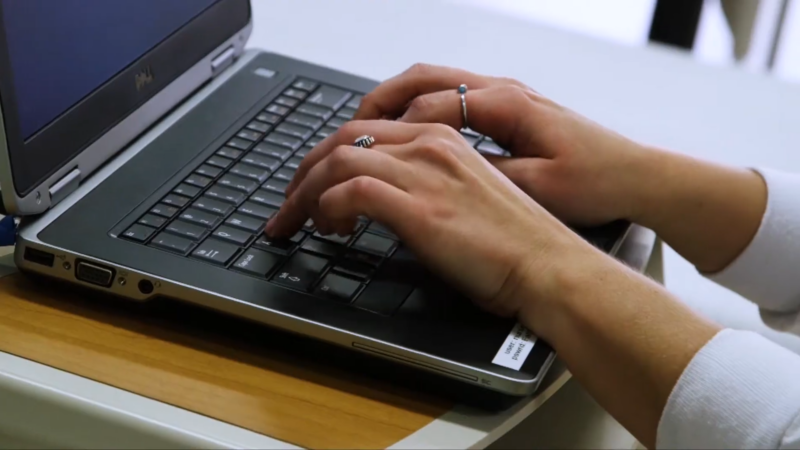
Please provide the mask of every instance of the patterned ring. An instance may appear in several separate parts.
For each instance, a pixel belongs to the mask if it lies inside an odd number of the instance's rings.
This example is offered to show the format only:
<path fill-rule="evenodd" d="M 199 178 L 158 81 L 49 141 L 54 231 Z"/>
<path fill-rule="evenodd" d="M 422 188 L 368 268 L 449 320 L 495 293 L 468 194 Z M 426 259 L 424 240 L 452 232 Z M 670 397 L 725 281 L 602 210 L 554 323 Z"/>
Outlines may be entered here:
<path fill-rule="evenodd" d="M 365 148 L 370 148 L 375 142 L 375 138 L 372 136 L 368 135 L 364 135 L 356 139 L 353 145 L 354 147 Z"/>

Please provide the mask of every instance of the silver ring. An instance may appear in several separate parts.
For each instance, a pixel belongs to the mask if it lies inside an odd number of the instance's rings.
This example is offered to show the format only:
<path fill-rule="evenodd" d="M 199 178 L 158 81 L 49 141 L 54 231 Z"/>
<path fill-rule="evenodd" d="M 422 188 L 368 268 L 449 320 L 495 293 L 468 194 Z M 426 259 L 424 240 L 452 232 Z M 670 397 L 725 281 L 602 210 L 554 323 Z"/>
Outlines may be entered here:
<path fill-rule="evenodd" d="M 468 128 L 468 120 L 466 99 L 467 85 L 465 84 L 461 84 L 457 91 L 460 95 L 461 101 L 461 109 L 463 122 L 462 129 Z"/>
<path fill-rule="evenodd" d="M 365 148 L 370 148 L 375 142 L 375 138 L 372 136 L 368 135 L 364 135 L 356 139 L 353 145 L 354 147 Z"/>

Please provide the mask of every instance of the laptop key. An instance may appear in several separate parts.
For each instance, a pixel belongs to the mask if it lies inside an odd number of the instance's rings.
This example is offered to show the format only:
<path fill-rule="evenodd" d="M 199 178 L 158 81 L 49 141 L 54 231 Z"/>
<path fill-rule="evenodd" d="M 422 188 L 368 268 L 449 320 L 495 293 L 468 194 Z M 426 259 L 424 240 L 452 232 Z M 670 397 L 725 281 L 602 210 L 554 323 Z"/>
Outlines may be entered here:
<path fill-rule="evenodd" d="M 353 248 L 367 253 L 371 253 L 382 257 L 387 256 L 394 248 L 396 244 L 393 240 L 369 233 L 364 233 L 353 243 Z"/>
<path fill-rule="evenodd" d="M 175 235 L 166 232 L 162 232 L 151 241 L 149 245 L 155 247 L 170 251 L 176 252 L 185 255 L 190 249 L 194 243 L 194 241 Z"/>
<path fill-rule="evenodd" d="M 333 111 L 331 109 L 307 103 L 303 103 L 295 110 L 298 112 L 316 117 L 323 120 L 327 120 L 333 115 Z"/>
<path fill-rule="evenodd" d="M 201 189 L 197 187 L 182 183 L 173 190 L 173 193 L 192 198 L 199 194 L 201 191 Z"/>
<path fill-rule="evenodd" d="M 293 157 L 285 163 L 284 167 L 289 169 L 296 170 L 298 169 L 302 161 L 302 158 L 294 157 Z"/>
<path fill-rule="evenodd" d="M 206 163 L 211 166 L 217 167 L 221 169 L 225 169 L 230 166 L 234 161 L 231 159 L 216 155 L 214 155 L 207 160 Z"/>
<path fill-rule="evenodd" d="M 197 209 L 215 214 L 221 216 L 226 216 L 235 208 L 231 205 L 218 200 L 206 197 L 202 197 L 194 202 L 192 206 Z"/>
<path fill-rule="evenodd" d="M 241 257 L 231 266 L 231 269 L 240 272 L 261 277 L 266 277 L 281 261 L 281 256 L 255 249 L 249 249 L 243 253 Z"/>
<path fill-rule="evenodd" d="M 268 156 L 274 158 L 276 158 L 282 162 L 289 158 L 292 153 L 289 149 L 264 142 L 258 144 L 254 147 L 253 151 L 259 154 Z"/>
<path fill-rule="evenodd" d="M 301 247 L 304 251 L 329 257 L 333 257 L 339 254 L 345 248 L 330 242 L 314 239 L 308 239 Z"/>
<path fill-rule="evenodd" d="M 286 188 L 288 187 L 288 182 L 272 178 L 268 179 L 262 186 L 264 190 L 282 195 L 285 195 Z"/>
<path fill-rule="evenodd" d="M 270 131 L 274 123 L 278 121 L 277 115 L 275 122 L 268 123 L 257 120 L 252 121 L 245 126 L 247 130 L 263 135 Z M 259 139 L 252 139 L 255 140 L 259 140 L 260 136 Z"/>
<path fill-rule="evenodd" d="M 283 133 L 304 140 L 308 139 L 313 133 L 313 130 L 304 126 L 300 126 L 288 123 L 281 123 L 276 129 L 277 132 Z"/>
<path fill-rule="evenodd" d="M 237 159 L 244 151 L 240 150 L 225 146 L 224 145 L 221 149 L 216 152 L 217 155 L 227 158 L 233 159 Z"/>
<path fill-rule="evenodd" d="M 206 191 L 205 195 L 212 198 L 217 199 L 230 204 L 237 205 L 244 201 L 246 197 L 245 193 L 224 187 L 218 184 L 216 184 Z"/>
<path fill-rule="evenodd" d="M 505 151 L 498 145 L 494 141 L 486 139 L 480 143 L 477 147 L 478 152 L 484 154 L 498 156 L 502 156 Z"/>
<path fill-rule="evenodd" d="M 308 96 L 308 92 L 303 90 L 292 88 L 291 88 L 284 90 L 283 95 L 294 98 L 299 100 L 303 100 Z"/>
<path fill-rule="evenodd" d="M 303 240 L 307 235 L 304 231 L 299 231 L 293 235 L 289 240 L 297 244 L 298 244 L 303 241 Z"/>
<path fill-rule="evenodd" d="M 169 218 L 173 217 L 179 210 L 179 208 L 173 206 L 160 203 L 153 207 L 150 211 L 150 213 L 157 215 L 162 217 Z"/>
<path fill-rule="evenodd" d="M 292 136 L 287 135 L 280 133 L 272 133 L 268 134 L 264 141 L 275 145 L 287 148 L 293 151 L 298 149 L 302 145 L 303 141 L 299 139 Z"/>
<path fill-rule="evenodd" d="M 356 112 L 356 110 L 352 108 L 345 107 L 337 113 L 337 117 L 343 118 L 349 121 L 352 120 Z"/>
<path fill-rule="evenodd" d="M 222 218 L 220 216 L 193 208 L 190 208 L 186 210 L 179 216 L 180 220 L 210 229 L 214 228 Z"/>
<path fill-rule="evenodd" d="M 221 226 L 211 235 L 219 239 L 230 242 L 240 246 L 244 246 L 250 239 L 253 235 L 249 233 L 242 230 L 225 226 Z"/>
<path fill-rule="evenodd" d="M 299 149 L 295 154 L 295 156 L 302 159 L 306 157 L 306 155 L 314 148 L 307 145 Z"/>
<path fill-rule="evenodd" d="M 268 130 L 260 131 L 246 128 L 239 131 L 236 136 L 241 139 L 247 140 L 252 142 L 259 141 Z M 253 122 L 262 125 L 264 125 L 259 122 Z"/>
<path fill-rule="evenodd" d="M 263 113 L 258 114 L 255 119 L 260 122 L 267 123 L 265 124 L 273 125 L 280 121 L 280 117 L 277 115 L 265 112 L 261 112 Z"/>
<path fill-rule="evenodd" d="M 283 255 L 287 255 L 296 247 L 296 243 L 288 239 L 274 239 L 262 234 L 254 243 L 253 247 L 278 254 Z"/>
<path fill-rule="evenodd" d="M 379 266 L 382 261 L 381 257 L 373 254 L 356 251 L 351 251 L 346 254 L 346 259 L 352 262 L 367 265 L 373 267 Z"/>
<path fill-rule="evenodd" d="M 199 167 L 199 168 L 195 170 L 195 173 L 208 177 L 212 178 L 216 178 L 222 171 L 222 170 L 216 167 L 211 166 L 204 164 Z"/>
<path fill-rule="evenodd" d="M 335 133 L 336 133 L 337 129 L 329 126 L 325 126 L 317 132 L 315 136 L 320 138 L 323 139 Z"/>
<path fill-rule="evenodd" d="M 269 192 L 263 190 L 259 190 L 250 197 L 250 201 L 260 204 L 275 208 L 276 209 L 280 209 L 286 198 L 282 195 Z"/>
<path fill-rule="evenodd" d="M 328 274 L 319 284 L 313 293 L 319 297 L 344 303 L 350 303 L 353 298 L 361 288 L 361 283 L 335 274 Z"/>
<path fill-rule="evenodd" d="M 206 177 L 196 174 L 190 174 L 184 181 L 184 183 L 201 188 L 205 188 L 207 186 L 212 182 L 211 178 Z"/>
<path fill-rule="evenodd" d="M 252 145 L 251 142 L 246 140 L 234 137 L 225 145 L 242 150 L 246 150 Z"/>
<path fill-rule="evenodd" d="M 124 232 L 123 231 L 123 236 L 129 239 L 139 242 L 143 242 L 147 240 L 156 230 L 147 226 L 135 224 L 130 227 Z"/>
<path fill-rule="evenodd" d="M 166 222 L 167 218 L 157 216 L 153 214 L 147 214 L 139 219 L 138 223 L 150 227 L 156 228 L 160 228 Z"/>
<path fill-rule="evenodd" d="M 272 282 L 291 288 L 303 291 L 307 291 L 321 274 L 329 262 L 325 259 L 302 252 L 298 252 L 291 257 L 284 266 L 280 268 L 272 278 Z"/>
<path fill-rule="evenodd" d="M 222 186 L 249 194 L 255 191 L 258 187 L 258 183 L 252 180 L 239 177 L 234 175 L 228 174 L 219 179 L 218 184 Z"/>
<path fill-rule="evenodd" d="M 253 166 L 241 163 L 240 163 L 230 168 L 230 173 L 246 178 L 257 181 L 259 184 L 264 182 L 269 176 L 270 171 Z"/>
<path fill-rule="evenodd" d="M 319 118 L 296 112 L 297 113 L 293 113 L 286 118 L 286 123 L 288 123 L 308 128 L 315 130 L 323 125 L 323 121 Z"/>
<path fill-rule="evenodd" d="M 352 95 L 350 92 L 329 86 L 323 85 L 311 94 L 307 100 L 308 103 L 329 108 L 334 110 L 338 109 L 349 100 Z"/>
<path fill-rule="evenodd" d="M 281 97 L 276 98 L 275 103 L 291 108 L 295 107 L 299 102 L 299 100 L 292 98 L 281 96 Z"/>
<path fill-rule="evenodd" d="M 278 211 L 276 209 L 260 205 L 254 202 L 248 201 L 238 208 L 238 212 L 265 220 L 267 220 Z"/>
<path fill-rule="evenodd" d="M 315 228 L 315 226 L 313 220 L 309 218 L 304 224 L 303 228 L 301 228 L 305 231 L 310 232 L 314 232 Z"/>
<path fill-rule="evenodd" d="M 203 226 L 199 226 L 178 220 L 171 223 L 166 227 L 165 231 L 177 235 L 196 241 L 200 240 L 207 234 L 208 230 Z"/>
<path fill-rule="evenodd" d="M 322 235 L 318 232 L 314 233 L 314 238 L 321 240 L 344 246 L 349 242 L 352 236 L 340 236 L 336 234 L 333 234 L 325 236 Z"/>
<path fill-rule="evenodd" d="M 200 260 L 223 266 L 227 264 L 239 250 L 238 246 L 212 238 L 208 238 L 193 251 L 191 257 Z"/>
<path fill-rule="evenodd" d="M 260 233 L 264 228 L 266 223 L 265 219 L 256 218 L 237 213 L 226 220 L 225 224 L 234 227 L 242 229 L 253 234 Z"/>
<path fill-rule="evenodd" d="M 280 168 L 273 176 L 273 177 L 279 180 L 290 181 L 292 180 L 295 174 L 295 170 L 294 170 L 287 168 Z"/>
<path fill-rule="evenodd" d="M 344 125 L 348 121 L 343 118 L 339 117 L 334 117 L 329 120 L 326 124 L 326 126 L 337 129 Z"/>
<path fill-rule="evenodd" d="M 481 138 L 465 134 L 462 133 L 462 137 L 471 147 L 475 147 L 478 142 Z"/>
<path fill-rule="evenodd" d="M 283 116 L 287 114 L 290 110 L 288 107 L 274 103 L 267 107 L 265 111 L 279 116 Z"/>
<path fill-rule="evenodd" d="M 293 83 L 292 88 L 302 90 L 308 92 L 312 91 L 318 87 L 318 83 L 307 79 L 299 79 Z"/>
<path fill-rule="evenodd" d="M 349 277 L 364 281 L 370 278 L 374 272 L 374 268 L 370 266 L 354 262 L 345 259 L 332 269 L 335 272 Z"/>
<path fill-rule="evenodd" d="M 281 164 L 281 160 L 275 158 L 262 155 L 254 152 L 249 152 L 242 160 L 243 163 L 253 165 L 269 171 L 273 171 L 277 169 Z"/>
<path fill-rule="evenodd" d="M 355 95 L 347 102 L 346 106 L 357 110 L 360 106 L 363 96 L 361 95 Z"/>
<path fill-rule="evenodd" d="M 190 199 L 179 195 L 171 194 L 160 201 L 163 203 L 180 208 L 190 201 Z"/>
<path fill-rule="evenodd" d="M 391 316 L 400 306 L 413 291 L 413 286 L 400 281 L 394 280 L 388 277 L 383 278 L 379 277 L 371 281 L 359 296 L 353 304 L 356 307 L 385 316 Z"/>
<path fill-rule="evenodd" d="M 373 221 L 366 230 L 369 232 L 387 237 L 391 239 L 398 240 L 398 238 L 393 232 L 383 225 L 377 222 Z"/>

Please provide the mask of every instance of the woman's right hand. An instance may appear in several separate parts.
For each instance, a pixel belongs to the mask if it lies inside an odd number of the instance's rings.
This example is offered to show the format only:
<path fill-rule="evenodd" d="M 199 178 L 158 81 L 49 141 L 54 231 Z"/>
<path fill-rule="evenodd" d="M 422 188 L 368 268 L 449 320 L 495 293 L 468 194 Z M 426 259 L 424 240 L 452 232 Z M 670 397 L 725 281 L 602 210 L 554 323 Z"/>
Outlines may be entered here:
<path fill-rule="evenodd" d="M 562 220 L 575 225 L 596 225 L 619 219 L 635 220 L 641 215 L 647 200 L 640 195 L 653 164 L 647 160 L 654 152 L 557 104 L 516 80 L 477 75 L 463 70 L 425 65 L 416 65 L 403 73 L 383 83 L 363 99 L 356 119 L 388 118 L 413 123 L 443 123 L 459 130 L 463 125 L 460 98 L 456 88 L 461 84 L 467 84 L 469 89 L 466 95 L 469 125 L 473 130 L 486 135 L 511 152 L 512 158 L 490 157 L 490 161 L 525 192 Z"/>

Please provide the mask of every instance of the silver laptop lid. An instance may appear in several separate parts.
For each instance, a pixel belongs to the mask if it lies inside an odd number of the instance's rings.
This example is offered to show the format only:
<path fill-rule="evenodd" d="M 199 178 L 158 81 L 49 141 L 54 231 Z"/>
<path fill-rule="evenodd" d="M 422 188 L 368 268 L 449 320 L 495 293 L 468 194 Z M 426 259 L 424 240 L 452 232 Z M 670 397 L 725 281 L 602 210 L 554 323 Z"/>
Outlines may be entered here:
<path fill-rule="evenodd" d="M 44 212 L 73 190 L 96 169 L 213 75 L 226 68 L 243 49 L 250 27 L 250 6 L 247 0 L 0 0 L 0 190 L 7 213 L 29 215 Z M 209 60 L 200 76 L 181 76 L 204 60 Z"/>

